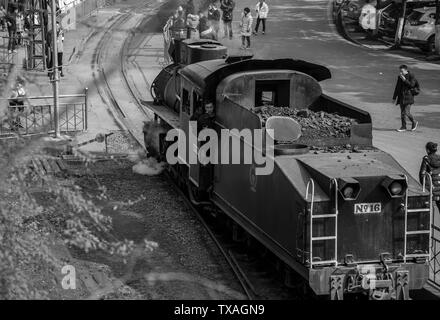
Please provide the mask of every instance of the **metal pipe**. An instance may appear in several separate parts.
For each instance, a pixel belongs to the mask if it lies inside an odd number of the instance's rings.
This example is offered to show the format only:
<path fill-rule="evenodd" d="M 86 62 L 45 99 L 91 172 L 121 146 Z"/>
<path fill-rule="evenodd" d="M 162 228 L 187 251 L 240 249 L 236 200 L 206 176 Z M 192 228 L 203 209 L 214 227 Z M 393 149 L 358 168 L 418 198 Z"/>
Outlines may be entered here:
<path fill-rule="evenodd" d="M 335 189 L 335 266 L 339 265 L 338 264 L 338 243 L 337 239 L 338 235 L 338 183 L 336 178 L 334 178 L 333 181 Z"/>
<path fill-rule="evenodd" d="M 85 103 L 84 106 L 84 129 L 87 130 L 88 128 L 88 113 L 87 115 L 88 109 L 88 89 L 87 86 L 84 90 Z"/>
<path fill-rule="evenodd" d="M 405 198 L 404 217 L 404 246 L 403 255 L 404 253 L 403 259 L 404 263 L 406 263 L 407 255 L 407 230 L 408 206 L 408 187 L 405 192 Z M 408 179 L 406 175 L 405 176 L 407 186 L 408 184 Z"/>
<path fill-rule="evenodd" d="M 310 268 L 313 268 L 313 216 L 312 218 L 313 212 L 314 196 L 314 192 L 315 188 L 313 179 L 310 179 L 307 185 L 306 190 L 306 200 L 308 200 L 309 188 L 311 184 L 312 193 L 311 197 L 310 212 L 310 219 L 309 217 L 310 225 L 310 233 L 309 237 L 310 245 Z"/>
<path fill-rule="evenodd" d="M 440 55 L 440 1 L 438 0 L 436 0 L 436 5 L 435 24 L 435 34 L 434 38 L 435 42 L 435 53 L 438 55 Z"/>
<path fill-rule="evenodd" d="M 429 184 L 430 182 L 430 186 L 429 193 L 430 191 L 429 202 L 429 210 L 430 208 L 429 215 L 430 213 L 429 222 L 429 231 L 430 229 L 429 238 L 429 247 L 428 249 L 429 257 L 431 257 L 431 252 L 432 240 L 433 232 L 432 227 L 434 224 L 433 205 L 433 184 L 432 177 L 429 173 L 425 173 L 425 176 L 428 176 Z"/>
<path fill-rule="evenodd" d="M 397 30 L 396 30 L 394 47 L 399 49 L 401 42 L 404 26 L 406 13 L 407 1 L 405 0 L 403 0 L 402 7 L 402 16 L 399 18 L 398 23 Z"/>
<path fill-rule="evenodd" d="M 54 124 L 55 128 L 54 137 L 60 137 L 59 114 L 59 85 L 58 62 L 58 54 L 57 41 L 56 18 L 56 5 L 55 0 L 51 0 L 51 5 L 52 30 L 52 58 L 51 56 L 52 62 L 52 71 L 54 76 L 53 81 L 53 89 L 54 111 Z"/>

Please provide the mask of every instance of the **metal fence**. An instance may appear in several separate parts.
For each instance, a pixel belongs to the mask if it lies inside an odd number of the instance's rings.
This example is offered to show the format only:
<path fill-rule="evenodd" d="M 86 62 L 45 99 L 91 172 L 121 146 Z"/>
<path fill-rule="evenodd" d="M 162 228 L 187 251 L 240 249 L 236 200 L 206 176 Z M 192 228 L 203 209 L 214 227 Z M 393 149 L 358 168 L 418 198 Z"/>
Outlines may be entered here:
<path fill-rule="evenodd" d="M 55 130 L 54 121 L 53 96 L 39 96 L 37 97 L 27 97 L 20 101 L 9 99 L 9 106 L 8 111 L 0 123 L 0 138 L 18 134 L 22 135 L 41 134 L 53 132 Z M 75 132 L 87 130 L 88 126 L 87 114 L 88 110 L 87 93 L 87 89 L 85 89 L 83 94 L 69 95 L 60 95 L 59 123 L 61 132 Z"/>
<path fill-rule="evenodd" d="M 0 70 L 2 78 L 5 78 L 9 72 L 10 69 L 14 61 L 13 56 L 16 53 L 9 53 L 8 46 L 9 41 L 9 37 L 5 36 L 1 36 L 0 39 Z"/>

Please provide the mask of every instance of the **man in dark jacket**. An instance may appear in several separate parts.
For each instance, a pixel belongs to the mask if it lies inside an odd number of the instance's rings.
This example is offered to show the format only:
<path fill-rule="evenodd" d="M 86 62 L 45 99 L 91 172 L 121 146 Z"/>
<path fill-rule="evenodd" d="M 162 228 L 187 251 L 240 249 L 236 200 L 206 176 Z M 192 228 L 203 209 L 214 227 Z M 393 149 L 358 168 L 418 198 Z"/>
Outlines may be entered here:
<path fill-rule="evenodd" d="M 406 116 L 412 123 L 411 131 L 415 131 L 417 127 L 418 123 L 412 115 L 410 111 L 411 107 L 414 103 L 414 96 L 413 91 L 418 85 L 417 81 L 412 73 L 409 72 L 406 65 L 401 65 L 399 68 L 400 71 L 395 88 L 393 96 L 393 103 L 399 104 L 401 111 L 401 128 L 397 130 L 399 132 L 406 131 Z"/>
<path fill-rule="evenodd" d="M 423 157 L 419 174 L 419 178 L 421 183 L 423 184 L 427 174 L 431 174 L 432 183 L 433 199 L 436 203 L 439 211 L 440 211 L 440 155 L 437 154 L 437 144 L 429 141 L 426 145 L 426 149 L 427 155 Z M 429 181 L 425 181 L 425 185 L 429 188 Z"/>
<path fill-rule="evenodd" d="M 233 36 L 232 25 L 233 15 L 233 11 L 235 7 L 235 4 L 233 0 L 221 0 L 221 4 L 220 9 L 222 10 L 223 14 L 222 13 L 222 18 L 224 25 L 224 38 L 226 38 L 229 34 L 229 39 L 231 39 L 232 41 Z"/>

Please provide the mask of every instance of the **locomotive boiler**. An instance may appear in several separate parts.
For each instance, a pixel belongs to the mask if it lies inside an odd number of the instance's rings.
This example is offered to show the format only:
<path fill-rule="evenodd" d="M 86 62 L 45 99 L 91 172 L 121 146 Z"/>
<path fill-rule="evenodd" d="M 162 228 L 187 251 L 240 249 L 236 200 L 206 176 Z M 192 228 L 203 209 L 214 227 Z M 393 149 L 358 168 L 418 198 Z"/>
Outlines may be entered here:
<path fill-rule="evenodd" d="M 408 299 L 410 290 L 422 288 L 428 277 L 430 250 L 431 196 L 391 155 L 372 146 L 372 122 L 369 113 L 328 96 L 322 92 L 319 82 L 331 78 L 330 70 L 323 66 L 294 59 L 258 60 L 248 56 L 226 56 L 226 48 L 217 42 L 208 40 L 185 40 L 179 43 L 179 53 L 175 62 L 162 70 L 153 83 L 151 90 L 155 101 L 150 107 L 155 115 L 155 125 L 162 128 L 162 133 L 146 130 L 145 135 L 158 140 L 154 152 L 164 158 L 170 144 L 165 138 L 167 130 L 178 129 L 188 134 L 189 123 L 207 102 L 214 105 L 213 129 L 218 132 L 222 129 L 273 129 L 275 144 L 272 159 L 275 165 L 270 175 L 255 175 L 256 163 L 218 164 L 203 165 L 199 163 L 190 163 L 186 157 L 169 168 L 182 186 L 187 186 L 194 202 L 209 202 L 217 207 L 304 280 L 316 295 L 339 299 L 357 294 L 364 294 L 373 299 Z M 300 136 L 296 125 L 280 116 L 263 120 L 256 110 L 267 102 L 274 108 L 287 106 L 316 113 L 335 114 L 353 119 L 346 136 Z M 242 137 L 237 137 L 243 147 L 248 142 Z M 246 157 L 241 150 L 240 159 Z M 188 151 L 195 146 L 187 145 Z"/>

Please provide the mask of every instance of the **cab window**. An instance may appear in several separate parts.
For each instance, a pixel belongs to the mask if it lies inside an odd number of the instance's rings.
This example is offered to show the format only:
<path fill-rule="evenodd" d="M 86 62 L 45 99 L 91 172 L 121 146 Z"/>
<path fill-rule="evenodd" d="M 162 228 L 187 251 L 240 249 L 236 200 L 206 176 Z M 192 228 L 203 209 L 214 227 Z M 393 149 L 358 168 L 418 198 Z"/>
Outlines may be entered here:
<path fill-rule="evenodd" d="M 288 107 L 290 103 L 290 80 L 257 80 L 255 90 L 255 106 L 258 107 L 263 106 L 284 107 Z"/>

